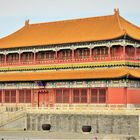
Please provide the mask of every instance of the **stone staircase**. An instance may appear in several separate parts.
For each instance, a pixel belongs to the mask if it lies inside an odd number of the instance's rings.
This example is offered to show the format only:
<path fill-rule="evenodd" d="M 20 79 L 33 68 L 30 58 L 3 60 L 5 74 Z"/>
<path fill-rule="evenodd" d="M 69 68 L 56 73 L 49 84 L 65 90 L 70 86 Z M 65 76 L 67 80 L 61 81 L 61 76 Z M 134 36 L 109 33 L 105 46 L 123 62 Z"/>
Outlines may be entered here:
<path fill-rule="evenodd" d="M 25 114 L 25 109 L 23 108 L 17 109 L 19 108 L 11 108 L 5 107 L 1 107 L 0 110 L 0 128 L 1 128 L 5 125 L 9 123 L 17 120 L 25 116 L 26 112 Z"/>

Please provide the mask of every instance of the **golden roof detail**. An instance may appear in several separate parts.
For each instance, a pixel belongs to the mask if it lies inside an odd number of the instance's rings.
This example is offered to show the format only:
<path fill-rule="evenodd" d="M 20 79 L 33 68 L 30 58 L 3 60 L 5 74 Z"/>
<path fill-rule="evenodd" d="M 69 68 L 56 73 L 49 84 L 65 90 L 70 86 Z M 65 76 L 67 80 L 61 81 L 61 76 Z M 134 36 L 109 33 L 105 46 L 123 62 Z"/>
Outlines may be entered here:
<path fill-rule="evenodd" d="M 29 24 L 29 20 L 25 21 L 25 26 L 20 29 L 14 33 L 6 37 L 0 39 L 0 48 L 10 48 L 21 47 L 36 46 L 43 45 L 62 44 L 66 43 L 85 42 L 92 41 L 109 40 L 118 38 L 127 35 L 134 39 L 139 40 L 140 40 L 140 28 L 136 26 L 129 22 L 119 15 L 119 10 L 115 9 L 115 11 L 114 15 L 103 16 L 97 17 L 85 18 L 81 19 L 67 20 L 62 21 L 50 22 L 35 24 Z"/>

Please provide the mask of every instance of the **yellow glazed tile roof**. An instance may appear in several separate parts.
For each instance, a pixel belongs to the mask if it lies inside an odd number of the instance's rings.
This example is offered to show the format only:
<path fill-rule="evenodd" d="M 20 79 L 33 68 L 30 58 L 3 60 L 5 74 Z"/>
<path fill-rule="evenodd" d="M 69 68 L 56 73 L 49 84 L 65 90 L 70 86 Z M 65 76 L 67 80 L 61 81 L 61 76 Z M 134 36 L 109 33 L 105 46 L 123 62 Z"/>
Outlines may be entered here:
<path fill-rule="evenodd" d="M 44 80 L 66 80 L 83 79 L 99 79 L 114 78 L 118 78 L 126 76 L 130 76 L 138 78 L 140 78 L 140 69 L 133 69 L 125 67 L 123 68 L 104 68 L 89 70 L 73 70 L 57 71 L 39 72 L 18 72 L 12 73 L 14 72 L 4 73 L 0 73 L 0 81 L 27 81 Z"/>
<path fill-rule="evenodd" d="M 23 47 L 32 46 L 43 45 L 60 44 L 67 43 L 84 42 L 91 41 L 108 40 L 117 38 L 122 36 L 127 35 L 137 40 L 140 40 L 140 28 L 139 28 L 134 25 L 130 23 L 120 16 L 118 11 L 116 9 L 114 15 L 96 17 L 79 19 L 53 22 L 44 23 L 36 24 L 30 24 L 26 21 L 26 25 L 14 33 L 6 37 L 0 39 L 0 48 L 8 48 Z"/>

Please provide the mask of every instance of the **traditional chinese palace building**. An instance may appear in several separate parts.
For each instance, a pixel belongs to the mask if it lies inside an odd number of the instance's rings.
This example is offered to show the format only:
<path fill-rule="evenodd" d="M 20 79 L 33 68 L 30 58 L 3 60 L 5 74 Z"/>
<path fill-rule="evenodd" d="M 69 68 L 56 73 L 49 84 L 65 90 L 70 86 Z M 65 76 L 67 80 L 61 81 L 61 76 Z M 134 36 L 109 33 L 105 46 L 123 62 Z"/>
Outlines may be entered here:
<path fill-rule="evenodd" d="M 30 24 L 29 21 L 25 21 L 25 26 L 10 35 L 0 39 L 0 105 L 16 105 L 23 106 L 21 105 L 38 106 L 52 106 L 62 104 L 79 104 L 112 105 L 118 105 L 131 106 L 140 105 L 140 28 L 134 25 L 119 15 L 118 9 L 114 9 L 114 15 L 78 19 L 34 24 Z"/>

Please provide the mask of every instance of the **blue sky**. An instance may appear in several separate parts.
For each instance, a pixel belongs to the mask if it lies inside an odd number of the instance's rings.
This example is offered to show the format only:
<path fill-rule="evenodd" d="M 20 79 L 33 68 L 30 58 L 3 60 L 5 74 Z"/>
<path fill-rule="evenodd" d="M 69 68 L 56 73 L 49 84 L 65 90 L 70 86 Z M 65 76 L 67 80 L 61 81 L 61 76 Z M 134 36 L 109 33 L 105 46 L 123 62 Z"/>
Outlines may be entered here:
<path fill-rule="evenodd" d="M 0 38 L 8 35 L 14 32 L 20 28 L 24 26 L 24 22 L 26 19 L 30 19 L 30 23 L 46 22 L 51 21 L 79 18 L 90 17 L 106 15 L 110 15 L 114 13 L 114 8 L 119 8 L 120 10 L 120 15 L 138 26 L 140 26 L 140 7 L 139 9 L 140 4 L 140 0 L 0 0 Z"/>

